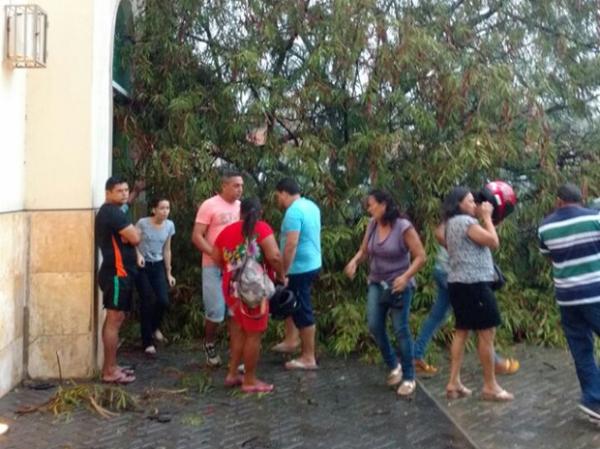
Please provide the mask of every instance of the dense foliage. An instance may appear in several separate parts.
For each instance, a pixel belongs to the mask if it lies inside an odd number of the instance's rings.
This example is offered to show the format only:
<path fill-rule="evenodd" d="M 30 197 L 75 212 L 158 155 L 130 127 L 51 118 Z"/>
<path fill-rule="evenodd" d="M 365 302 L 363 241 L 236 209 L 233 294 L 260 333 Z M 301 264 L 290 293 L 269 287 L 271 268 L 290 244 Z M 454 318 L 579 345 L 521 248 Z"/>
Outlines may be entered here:
<path fill-rule="evenodd" d="M 562 342 L 552 293 L 549 264 L 537 254 L 535 230 L 541 217 L 552 209 L 556 185 L 567 178 L 581 185 L 590 199 L 599 194 L 599 128 L 597 122 L 600 69 L 598 30 L 600 24 L 595 3 L 580 1 L 527 2 L 515 0 L 275 0 L 146 0 L 136 23 L 136 36 L 129 53 L 134 73 L 133 99 L 116 108 L 116 125 L 129 139 L 127 155 L 134 163 L 129 166 L 130 177 L 145 182 L 147 196 L 159 191 L 171 197 L 177 226 L 174 267 L 179 279 L 170 327 L 182 337 L 201 334 L 199 255 L 189 240 L 197 203 L 215 193 L 218 166 L 228 164 L 244 171 L 247 194 L 260 196 L 266 207 L 268 220 L 277 228 L 281 218 L 270 197 L 274 185 L 284 174 L 298 178 L 306 194 L 322 206 L 324 270 L 315 292 L 321 341 L 338 353 L 367 349 L 368 337 L 364 321 L 365 273 L 352 283 L 343 276 L 342 268 L 358 247 L 366 221 L 361 202 L 369 188 L 376 186 L 391 190 L 417 227 L 430 255 L 427 267 L 419 276 L 413 316 L 415 331 L 436 294 L 430 274 L 435 252 L 432 230 L 438 219 L 440 199 L 457 183 L 480 188 L 487 179 L 509 179 L 519 194 L 519 209 L 499 228 L 502 246 L 495 256 L 510 282 L 499 296 L 505 322 L 500 331 L 503 343 L 525 339 L 549 345 Z"/>

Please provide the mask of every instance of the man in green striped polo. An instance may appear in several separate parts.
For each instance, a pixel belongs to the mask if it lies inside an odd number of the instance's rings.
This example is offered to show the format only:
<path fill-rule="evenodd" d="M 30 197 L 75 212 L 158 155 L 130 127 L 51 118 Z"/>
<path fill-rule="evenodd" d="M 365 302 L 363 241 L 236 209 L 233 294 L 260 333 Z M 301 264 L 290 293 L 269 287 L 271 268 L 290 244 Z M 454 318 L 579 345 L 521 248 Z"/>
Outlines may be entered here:
<path fill-rule="evenodd" d="M 566 184 L 558 188 L 557 209 L 543 220 L 539 228 L 540 251 L 552 260 L 556 299 L 560 310 L 562 325 L 575 365 L 582 392 L 582 398 L 579 407 L 592 419 L 600 421 L 600 371 L 594 356 L 594 334 L 600 337 L 600 216 L 597 210 L 588 209 L 581 206 L 582 196 L 580 189 L 572 184 Z"/>

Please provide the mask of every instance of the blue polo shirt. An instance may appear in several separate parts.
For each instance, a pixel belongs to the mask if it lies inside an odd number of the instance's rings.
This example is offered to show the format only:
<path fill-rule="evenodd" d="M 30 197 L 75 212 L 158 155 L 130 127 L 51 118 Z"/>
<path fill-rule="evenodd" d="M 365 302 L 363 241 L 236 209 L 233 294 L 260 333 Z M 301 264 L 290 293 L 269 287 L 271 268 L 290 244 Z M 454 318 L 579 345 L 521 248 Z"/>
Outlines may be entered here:
<path fill-rule="evenodd" d="M 293 202 L 286 210 L 281 227 L 280 242 L 280 246 L 282 253 L 284 249 L 288 232 L 299 231 L 299 239 L 294 260 L 288 272 L 290 274 L 301 274 L 320 269 L 322 264 L 320 231 L 321 233 L 321 215 L 318 206 L 312 201 L 301 197 Z"/>

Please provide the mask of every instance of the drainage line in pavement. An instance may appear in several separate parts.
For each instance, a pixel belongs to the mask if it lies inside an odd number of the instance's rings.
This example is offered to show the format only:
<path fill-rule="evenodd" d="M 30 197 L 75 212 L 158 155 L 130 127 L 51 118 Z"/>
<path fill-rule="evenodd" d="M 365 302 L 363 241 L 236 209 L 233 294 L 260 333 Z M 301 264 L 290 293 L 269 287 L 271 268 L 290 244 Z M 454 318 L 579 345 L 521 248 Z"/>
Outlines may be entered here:
<path fill-rule="evenodd" d="M 459 431 L 472 446 L 475 449 L 482 449 L 467 433 L 464 428 L 460 425 L 440 403 L 428 389 L 424 385 L 418 378 L 417 382 L 420 388 L 434 403 L 438 408 L 446 417 Z"/>

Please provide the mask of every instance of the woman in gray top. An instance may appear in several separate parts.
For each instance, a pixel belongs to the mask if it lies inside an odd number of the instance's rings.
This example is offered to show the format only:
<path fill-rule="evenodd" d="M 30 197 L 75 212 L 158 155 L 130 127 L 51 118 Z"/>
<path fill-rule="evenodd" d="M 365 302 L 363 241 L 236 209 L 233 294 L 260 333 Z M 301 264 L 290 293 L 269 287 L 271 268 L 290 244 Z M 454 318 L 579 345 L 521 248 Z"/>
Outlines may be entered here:
<path fill-rule="evenodd" d="M 455 187 L 444 201 L 443 210 L 445 222 L 445 241 L 448 252 L 448 290 L 455 317 L 456 326 L 451 349 L 452 356 L 450 378 L 446 388 L 447 398 L 454 399 L 471 395 L 472 391 L 462 384 L 460 377 L 465 345 L 470 330 L 476 331 L 478 339 L 478 352 L 483 370 L 484 381 L 482 395 L 483 400 L 502 401 L 512 400 L 514 396 L 500 387 L 496 381 L 494 369 L 494 345 L 495 329 L 500 323 L 500 317 L 491 284 L 494 279 L 493 259 L 490 250 L 498 248 L 499 239 L 492 221 L 493 206 L 487 201 L 477 206 L 470 191 L 463 187 Z"/>
<path fill-rule="evenodd" d="M 166 340 L 159 329 L 165 311 L 169 305 L 168 286 L 173 287 L 176 281 L 171 272 L 171 239 L 175 232 L 174 223 L 168 219 L 170 208 L 169 199 L 158 197 L 150 201 L 151 216 L 140 219 L 136 225 L 141 235 L 141 243 L 136 247 L 137 253 L 137 262 L 140 269 L 136 278 L 136 285 L 140 298 L 140 315 L 142 343 L 146 354 L 152 356 L 156 354 L 154 340 L 161 341 Z"/>
<path fill-rule="evenodd" d="M 414 276 L 425 263 L 426 256 L 418 234 L 409 220 L 401 217 L 393 199 L 388 193 L 378 190 L 373 190 L 368 194 L 367 209 L 372 218 L 368 226 L 359 249 L 344 269 L 348 277 L 353 278 L 359 263 L 369 257 L 369 279 L 367 302 L 367 318 L 369 330 L 373 336 L 390 371 L 387 381 L 389 386 L 401 383 L 396 393 L 402 396 L 411 395 L 415 389 L 413 354 L 413 343 L 409 325 L 410 305 L 415 285 Z M 386 328 L 387 315 L 390 315 L 398 347 L 401 362 L 399 365 L 396 353 L 390 344 Z"/>

